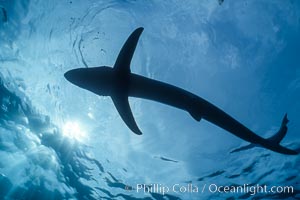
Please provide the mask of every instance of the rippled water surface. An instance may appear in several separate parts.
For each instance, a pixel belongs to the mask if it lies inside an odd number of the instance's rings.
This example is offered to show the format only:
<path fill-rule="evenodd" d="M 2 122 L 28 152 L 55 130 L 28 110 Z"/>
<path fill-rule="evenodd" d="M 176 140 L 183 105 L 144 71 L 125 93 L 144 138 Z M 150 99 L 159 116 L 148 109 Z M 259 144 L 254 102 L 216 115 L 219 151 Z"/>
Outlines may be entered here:
<path fill-rule="evenodd" d="M 286 112 L 290 121 L 288 133 L 282 143 L 286 147 L 299 151 L 300 111 L 300 2 L 291 0 L 241 1 L 148 1 L 44 0 L 0 0 L 0 174 L 0 199 L 234 199 L 300 199 L 299 156 L 286 156 L 261 148 L 235 152 L 236 149 L 248 143 L 204 120 L 197 122 L 186 112 L 159 103 L 141 99 L 130 98 L 130 104 L 136 120 L 143 133 L 142 137 L 133 134 L 122 121 L 109 97 L 100 97 L 74 86 L 62 76 L 68 70 L 79 67 L 112 66 L 125 40 L 134 29 L 141 26 L 145 28 L 138 45 L 131 66 L 132 72 L 181 87 L 206 99 L 219 107 L 261 136 L 268 137 L 279 129 L 282 118 Z M 273 186 L 293 186 L 293 192 L 287 193 L 220 192 L 212 191 L 214 186 L 253 186 L 258 185 Z M 145 184 L 145 190 L 140 188 Z"/>

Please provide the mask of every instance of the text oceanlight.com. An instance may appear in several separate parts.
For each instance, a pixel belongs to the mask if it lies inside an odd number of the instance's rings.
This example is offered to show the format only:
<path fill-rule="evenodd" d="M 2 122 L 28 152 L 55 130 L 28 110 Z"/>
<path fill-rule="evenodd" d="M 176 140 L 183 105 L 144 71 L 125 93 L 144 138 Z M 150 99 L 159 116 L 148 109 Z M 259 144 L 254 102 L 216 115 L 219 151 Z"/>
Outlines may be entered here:
<path fill-rule="evenodd" d="M 231 185 L 229 186 L 215 184 L 204 184 L 200 186 L 193 184 L 175 184 L 171 185 L 157 184 L 137 184 L 135 189 L 137 193 L 158 193 L 164 195 L 170 193 L 207 193 L 205 192 L 212 193 L 231 193 L 235 194 L 241 193 L 239 194 L 245 193 L 253 195 L 260 193 L 283 193 L 290 194 L 294 192 L 293 186 L 271 186 L 256 184 Z"/>

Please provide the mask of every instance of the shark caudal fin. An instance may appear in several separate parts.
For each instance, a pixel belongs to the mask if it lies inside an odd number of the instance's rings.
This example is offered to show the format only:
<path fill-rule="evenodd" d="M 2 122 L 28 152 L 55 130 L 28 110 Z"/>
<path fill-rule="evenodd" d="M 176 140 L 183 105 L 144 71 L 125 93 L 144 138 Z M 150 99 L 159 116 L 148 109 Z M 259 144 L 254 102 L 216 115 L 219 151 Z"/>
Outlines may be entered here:
<path fill-rule="evenodd" d="M 235 149 L 230 152 L 230 153 L 234 153 L 251 149 L 255 147 L 262 147 L 262 146 L 276 152 L 289 155 L 297 155 L 298 153 L 298 152 L 287 148 L 280 145 L 280 143 L 285 136 L 287 132 L 288 128 L 287 125 L 289 121 L 287 117 L 287 114 L 285 114 L 282 120 L 281 126 L 279 130 L 272 136 L 266 139 L 260 144 L 256 144 L 252 143 Z"/>
<path fill-rule="evenodd" d="M 247 150 L 251 149 L 255 147 L 258 147 L 258 145 L 251 143 L 249 144 L 248 144 L 244 146 L 239 147 L 232 150 L 231 151 L 230 153 L 234 153 Z"/>
<path fill-rule="evenodd" d="M 130 64 L 140 36 L 144 28 L 140 27 L 133 31 L 126 41 L 121 49 L 114 66 L 114 69 L 117 80 L 117 84 L 114 92 L 111 97 L 116 108 L 121 117 L 127 126 L 136 134 L 141 135 L 142 133 L 138 127 L 133 116 L 128 100 L 128 92 L 130 73 L 131 73 L 130 68 Z"/>
<path fill-rule="evenodd" d="M 269 141 L 275 143 L 279 144 L 285 136 L 287 132 L 288 128 L 287 125 L 289 121 L 287 117 L 287 114 L 285 114 L 282 120 L 281 126 L 279 130 L 272 136 L 268 138 Z"/>
<path fill-rule="evenodd" d="M 280 145 L 280 143 L 285 136 L 287 132 L 288 129 L 287 124 L 289 121 L 287 117 L 287 115 L 286 113 L 282 121 L 281 126 L 278 132 L 276 133 L 272 136 L 266 139 L 267 142 L 266 142 L 264 146 L 276 152 L 289 155 L 295 155 L 299 154 L 298 152 L 287 148 Z"/>

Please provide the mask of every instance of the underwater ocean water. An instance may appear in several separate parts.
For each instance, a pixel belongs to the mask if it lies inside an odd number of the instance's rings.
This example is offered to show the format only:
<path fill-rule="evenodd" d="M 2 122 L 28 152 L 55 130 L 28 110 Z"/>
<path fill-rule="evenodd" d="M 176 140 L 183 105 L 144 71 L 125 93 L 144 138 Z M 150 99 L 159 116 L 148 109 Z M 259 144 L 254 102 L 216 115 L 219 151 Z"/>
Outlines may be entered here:
<path fill-rule="evenodd" d="M 300 145 L 300 2 L 295 0 L 272 0 L 216 1 L 212 0 L 194 1 L 148 1 L 120 0 L 105 1 L 93 0 L 0 0 L 0 199 L 212 199 L 300 199 L 300 156 L 283 155 L 258 147 L 242 151 L 236 150 L 248 143 L 226 131 L 204 120 L 197 122 L 187 112 L 159 103 L 143 99 L 129 98 L 131 108 L 137 123 L 143 132 L 142 136 L 134 135 L 122 120 L 109 97 L 101 97 L 73 85 L 64 78 L 64 72 L 78 67 L 113 66 L 120 49 L 130 33 L 138 27 L 145 27 L 132 60 L 131 72 L 178 86 L 200 96 L 222 109 L 262 137 L 269 137 L 279 129 L 283 117 L 287 112 L 289 121 L 287 134 L 281 144 L 286 147 L 300 151 Z M 258 186 L 266 187 L 267 191 L 259 190 Z"/>

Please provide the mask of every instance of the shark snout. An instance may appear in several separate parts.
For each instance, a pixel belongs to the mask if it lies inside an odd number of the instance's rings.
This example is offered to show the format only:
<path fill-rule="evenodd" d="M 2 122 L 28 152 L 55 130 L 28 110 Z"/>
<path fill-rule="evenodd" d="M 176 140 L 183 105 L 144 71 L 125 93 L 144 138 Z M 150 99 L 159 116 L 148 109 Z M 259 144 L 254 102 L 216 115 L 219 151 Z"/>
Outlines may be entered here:
<path fill-rule="evenodd" d="M 68 72 L 64 73 L 64 77 L 69 81 L 71 82 L 72 72 L 72 70 L 69 70 L 71 71 L 66 71 Z"/>
<path fill-rule="evenodd" d="M 94 74 L 89 72 L 89 69 L 85 68 L 76 68 L 78 69 L 74 69 L 67 71 L 64 75 L 64 77 L 70 82 L 75 85 L 86 89 L 89 85 L 89 84 L 93 78 L 93 76 Z"/>
<path fill-rule="evenodd" d="M 81 82 L 82 77 L 83 79 L 80 67 L 79 69 L 74 69 L 67 71 L 64 75 L 65 78 L 70 82 L 76 85 Z"/>

